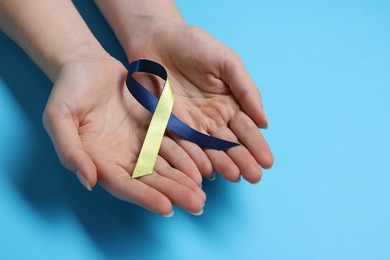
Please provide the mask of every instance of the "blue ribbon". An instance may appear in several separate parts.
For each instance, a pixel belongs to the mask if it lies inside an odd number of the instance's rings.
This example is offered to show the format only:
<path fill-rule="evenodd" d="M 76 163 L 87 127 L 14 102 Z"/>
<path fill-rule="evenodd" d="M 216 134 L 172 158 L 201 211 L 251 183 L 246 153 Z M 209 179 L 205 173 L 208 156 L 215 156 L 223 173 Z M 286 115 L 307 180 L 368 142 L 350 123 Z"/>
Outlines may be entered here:
<path fill-rule="evenodd" d="M 159 99 L 155 96 L 133 78 L 133 74 L 140 72 L 144 72 L 158 76 L 164 80 L 167 80 L 167 72 L 163 66 L 156 62 L 144 59 L 140 59 L 135 61 L 128 65 L 128 73 L 126 83 L 129 90 L 136 100 L 151 113 L 153 114 L 156 108 Z M 167 127 L 179 136 L 204 148 L 208 148 L 218 150 L 225 150 L 239 145 L 239 144 L 210 136 L 200 132 L 187 125 L 172 113 L 171 112 Z"/>

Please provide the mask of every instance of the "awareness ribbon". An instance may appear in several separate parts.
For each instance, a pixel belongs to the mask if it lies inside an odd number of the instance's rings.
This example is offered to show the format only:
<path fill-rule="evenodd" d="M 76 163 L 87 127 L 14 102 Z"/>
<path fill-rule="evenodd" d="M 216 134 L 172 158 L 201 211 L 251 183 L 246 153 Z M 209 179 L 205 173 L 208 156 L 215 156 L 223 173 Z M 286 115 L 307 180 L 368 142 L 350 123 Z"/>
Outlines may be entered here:
<path fill-rule="evenodd" d="M 167 127 L 179 136 L 202 147 L 218 150 L 225 150 L 236 146 L 240 144 L 210 136 L 193 129 L 178 118 L 172 113 L 172 109 L 174 100 L 173 92 L 169 81 L 167 72 L 163 66 L 156 62 L 144 59 L 139 59 L 128 65 L 128 73 L 126 81 L 127 87 L 136 100 L 153 115 L 149 126 L 133 173 L 131 178 L 138 178 L 152 173 L 166 128 Z M 165 80 L 165 82 L 159 99 L 134 79 L 133 75 L 141 72 L 155 75 Z"/>

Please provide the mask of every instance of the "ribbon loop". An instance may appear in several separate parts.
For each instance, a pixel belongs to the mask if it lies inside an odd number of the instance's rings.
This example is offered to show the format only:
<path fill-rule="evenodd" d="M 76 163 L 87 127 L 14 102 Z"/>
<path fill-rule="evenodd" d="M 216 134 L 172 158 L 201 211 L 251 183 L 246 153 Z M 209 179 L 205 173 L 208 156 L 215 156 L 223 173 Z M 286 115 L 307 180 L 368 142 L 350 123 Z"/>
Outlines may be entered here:
<path fill-rule="evenodd" d="M 202 147 L 218 150 L 225 150 L 233 147 L 239 144 L 210 136 L 193 129 L 178 118 L 172 113 L 173 101 L 173 92 L 169 82 L 167 72 L 163 66 L 156 62 L 144 59 L 133 61 L 128 67 L 128 73 L 126 83 L 129 90 L 136 100 L 153 115 L 152 119 L 150 124 L 134 171 L 132 177 L 137 178 L 152 173 L 153 169 L 166 127 L 170 129 L 179 136 L 187 140 L 197 144 Z M 133 75 L 139 72 L 143 72 L 155 75 L 166 81 L 159 99 L 134 79 Z"/>

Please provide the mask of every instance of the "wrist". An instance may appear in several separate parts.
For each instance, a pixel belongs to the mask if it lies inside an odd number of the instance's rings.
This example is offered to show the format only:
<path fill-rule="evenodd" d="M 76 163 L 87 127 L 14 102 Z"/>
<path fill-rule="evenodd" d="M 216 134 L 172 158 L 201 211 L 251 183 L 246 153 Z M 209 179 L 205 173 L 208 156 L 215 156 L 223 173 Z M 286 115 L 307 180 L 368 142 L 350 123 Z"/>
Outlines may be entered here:
<path fill-rule="evenodd" d="M 125 1 L 117 0 L 112 0 L 108 1 L 104 0 L 95 0 L 97 5 L 110 24 L 127 55 L 129 60 L 134 59 L 134 54 L 140 53 L 138 51 L 147 49 L 151 41 L 166 31 L 169 31 L 169 28 L 180 26 L 186 24 L 178 8 L 173 0 L 153 0 L 149 1 L 129 0 Z"/>
<path fill-rule="evenodd" d="M 187 25 L 185 21 L 180 19 L 174 20 L 168 20 L 162 19 L 158 17 L 143 17 L 139 19 L 142 20 L 146 26 L 132 31 L 132 33 L 127 35 L 122 41 L 122 45 L 129 61 L 136 59 L 145 57 L 144 55 L 150 54 L 157 51 L 157 52 L 164 51 L 157 48 L 163 48 L 161 43 L 162 39 L 171 37 L 170 35 L 179 28 L 183 27 Z"/>
<path fill-rule="evenodd" d="M 110 59 L 112 58 L 103 48 L 98 42 L 83 41 L 66 49 L 63 49 L 61 52 L 54 54 L 52 58 L 46 59 L 51 62 L 47 62 L 48 68 L 44 69 L 49 77 L 54 83 L 61 69 L 68 64 L 72 63 L 72 62 L 80 60 L 84 60 L 94 58 Z"/>

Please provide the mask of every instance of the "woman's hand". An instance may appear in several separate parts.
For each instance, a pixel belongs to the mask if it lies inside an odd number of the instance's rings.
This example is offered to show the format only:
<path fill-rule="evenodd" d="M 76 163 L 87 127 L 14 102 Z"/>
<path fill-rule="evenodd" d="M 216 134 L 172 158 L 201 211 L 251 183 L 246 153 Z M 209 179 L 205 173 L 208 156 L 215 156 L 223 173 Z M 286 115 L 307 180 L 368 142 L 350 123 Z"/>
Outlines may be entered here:
<path fill-rule="evenodd" d="M 137 103 L 126 88 L 125 81 L 127 73 L 126 69 L 117 61 L 108 56 L 94 53 L 81 55 L 64 65 L 61 69 L 57 77 L 43 116 L 44 125 L 54 144 L 59 157 L 63 165 L 70 170 L 76 173 L 82 183 L 89 189 L 94 186 L 97 180 L 108 191 L 114 196 L 138 205 L 162 215 L 169 215 L 172 211 L 172 203 L 193 213 L 202 212 L 206 194 L 198 187 L 201 183 L 201 176 L 196 166 L 186 152 L 169 137 L 164 138 L 153 174 L 136 179 L 131 179 L 131 174 L 134 168 L 151 116 L 144 108 Z"/>
<path fill-rule="evenodd" d="M 163 64 L 168 71 L 171 84 L 175 94 L 174 113 L 182 120 L 197 130 L 219 138 L 241 143 L 242 145 L 230 149 L 224 152 L 207 149 L 203 150 L 194 144 L 171 135 L 174 140 L 189 154 L 205 177 L 213 178 L 214 169 L 227 179 L 235 182 L 240 179 L 240 174 L 251 183 L 259 182 L 262 172 L 260 167 L 269 168 L 273 165 L 273 156 L 268 145 L 257 127 L 267 128 L 268 123 L 262 107 L 260 93 L 245 68 L 238 55 L 226 46 L 199 28 L 181 23 L 168 23 L 152 26 L 143 34 L 138 32 L 130 44 L 131 48 L 126 50 L 132 60 L 142 58 L 152 59 Z"/>

